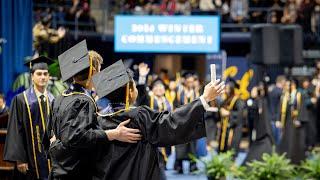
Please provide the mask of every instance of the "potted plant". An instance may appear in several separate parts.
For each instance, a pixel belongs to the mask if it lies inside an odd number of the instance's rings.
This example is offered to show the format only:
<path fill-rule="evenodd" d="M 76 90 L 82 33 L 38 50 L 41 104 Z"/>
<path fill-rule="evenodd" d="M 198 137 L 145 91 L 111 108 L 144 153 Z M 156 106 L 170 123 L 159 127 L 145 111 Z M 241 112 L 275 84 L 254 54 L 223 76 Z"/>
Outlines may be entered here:
<path fill-rule="evenodd" d="M 262 157 L 262 161 L 254 161 L 250 163 L 246 164 L 248 165 L 247 173 L 248 175 L 246 179 L 253 180 L 275 180 L 273 179 L 281 180 L 294 179 L 295 173 L 295 166 L 291 164 L 290 165 L 290 160 L 285 157 L 285 154 L 280 155 L 276 153 L 273 150 L 273 154 L 269 154 L 265 153 Z"/>
<path fill-rule="evenodd" d="M 313 151 L 309 159 L 306 160 L 300 165 L 299 170 L 300 177 L 303 179 L 313 180 L 317 180 L 320 179 L 320 152 L 314 151 Z"/>
<path fill-rule="evenodd" d="M 228 177 L 233 178 L 242 177 L 244 171 L 244 167 L 237 167 L 234 162 L 233 157 L 234 153 L 232 151 L 228 151 L 228 152 L 216 154 L 212 154 L 212 158 L 209 160 L 199 159 L 194 156 L 191 155 L 191 158 L 193 161 L 202 163 L 205 166 L 204 171 L 208 178 L 208 180 L 224 180 Z"/>

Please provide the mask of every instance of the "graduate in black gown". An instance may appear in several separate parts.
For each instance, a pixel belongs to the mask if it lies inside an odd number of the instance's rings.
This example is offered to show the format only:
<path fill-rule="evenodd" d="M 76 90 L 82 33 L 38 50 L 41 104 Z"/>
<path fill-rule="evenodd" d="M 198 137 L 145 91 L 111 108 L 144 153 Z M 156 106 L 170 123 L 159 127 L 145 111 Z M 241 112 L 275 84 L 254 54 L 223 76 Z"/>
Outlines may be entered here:
<path fill-rule="evenodd" d="M 306 144 L 309 150 L 314 149 L 312 148 L 316 145 L 317 131 L 317 115 L 316 117 L 317 111 L 316 107 L 317 101 L 317 100 L 315 92 L 315 88 L 311 85 L 310 80 L 307 78 L 302 80 L 302 90 L 301 92 L 302 96 L 303 101 L 304 99 L 303 107 L 304 105 L 303 112 L 301 112 L 305 115 L 303 115 L 307 120 L 308 118 L 308 122 L 305 129 L 306 135 Z"/>
<path fill-rule="evenodd" d="M 302 105 L 305 103 L 301 93 L 297 90 L 298 84 L 297 80 L 292 79 L 286 83 L 286 89 L 285 93 L 281 99 L 281 117 L 280 117 L 283 127 L 283 132 L 282 137 L 280 143 L 278 147 L 279 154 L 286 153 L 287 158 L 291 159 L 291 163 L 298 164 L 305 159 L 306 142 L 305 129 L 308 119 L 305 114 L 306 110 L 305 109 L 306 107 Z"/>
<path fill-rule="evenodd" d="M 151 85 L 152 91 L 149 95 L 149 107 L 154 110 L 159 112 L 166 111 L 172 111 L 173 109 L 170 102 L 169 101 L 166 97 L 165 94 L 165 86 L 164 82 L 160 79 L 156 79 Z M 164 166 L 165 166 L 171 151 L 171 146 L 166 146 L 168 147 L 163 147 L 159 148 L 160 151 L 164 159 Z"/>
<path fill-rule="evenodd" d="M 52 94 L 46 90 L 48 81 L 49 80 L 48 65 L 53 62 L 45 57 L 41 56 L 26 63 L 31 69 L 31 74 L 33 85 L 23 92 L 14 97 L 11 104 L 9 116 L 5 146 L 4 151 L 4 160 L 7 161 L 14 162 L 16 166 L 15 175 L 15 179 L 47 179 L 50 169 L 50 162 L 47 158 L 42 143 L 42 138 L 46 130 L 47 123 L 51 108 L 51 104 L 54 98 Z"/>
<path fill-rule="evenodd" d="M 226 96 L 223 102 L 222 103 L 220 110 L 221 121 L 220 125 L 219 142 L 218 152 L 225 152 L 229 150 L 233 150 L 237 153 L 239 150 L 240 143 L 242 136 L 242 129 L 244 121 L 244 117 L 243 113 L 244 109 L 244 105 L 243 101 L 239 98 L 239 96 L 235 94 L 235 89 L 240 87 L 239 86 L 234 80 L 231 80 L 226 86 Z"/>
<path fill-rule="evenodd" d="M 282 128 L 281 127 L 281 123 L 279 119 L 280 115 L 280 100 L 281 96 L 283 93 L 283 89 L 286 81 L 286 77 L 282 75 L 281 75 L 277 77 L 275 86 L 272 88 L 270 92 L 268 92 L 268 109 L 270 116 L 270 120 L 272 124 L 272 128 L 275 141 L 277 145 L 280 143 L 281 137 L 281 133 Z"/>
<path fill-rule="evenodd" d="M 86 41 L 84 40 L 68 50 L 59 56 L 59 62 L 63 80 L 74 79 L 68 90 L 64 92 L 61 96 L 57 97 L 53 105 L 53 114 L 51 118 L 51 128 L 48 133 L 51 138 L 52 135 L 49 151 L 52 162 L 52 169 L 50 175 L 50 179 L 79 179 L 83 180 L 92 179 L 97 149 L 100 145 L 104 145 L 115 139 L 120 141 L 134 143 L 141 139 L 141 135 L 136 133 L 140 131 L 136 129 L 131 129 L 124 127 L 127 122 L 121 124 L 113 129 L 107 130 L 102 130 L 99 126 L 97 119 L 97 110 L 95 102 L 91 96 L 92 82 L 92 76 L 101 70 L 102 57 L 96 52 L 87 50 Z"/>
<path fill-rule="evenodd" d="M 148 74 L 150 70 L 147 64 L 141 63 L 139 65 L 139 79 L 137 88 L 139 93 L 137 99 L 140 99 L 144 98 L 143 104 L 141 100 L 139 102 L 142 104 L 138 104 L 136 100 L 135 106 L 140 106 L 145 105 L 151 108 L 152 110 L 160 112 L 165 111 L 172 111 L 173 109 L 172 105 L 166 97 L 165 94 L 165 85 L 163 81 L 159 78 L 155 79 L 151 84 L 150 89 L 151 87 L 151 91 L 147 91 L 146 84 L 146 78 L 145 78 Z M 159 148 L 159 152 L 160 151 L 164 161 L 163 164 L 163 173 L 164 173 L 165 168 L 168 157 L 171 151 L 171 146 L 167 146 L 169 147 L 163 147 Z"/>
<path fill-rule="evenodd" d="M 172 112 L 167 111 L 159 112 L 153 110 L 147 106 L 131 107 L 129 105 L 134 103 L 138 94 L 135 83 L 121 61 L 119 61 L 104 70 L 93 78 L 97 91 L 99 97 L 107 97 L 111 102 L 113 112 L 99 116 L 99 122 L 104 129 L 113 128 L 130 117 L 129 127 L 140 129 L 143 139 L 136 144 L 130 144 L 115 141 L 108 145 L 101 151 L 101 155 L 97 157 L 97 165 L 98 172 L 95 173 L 95 179 L 130 180 L 154 180 L 163 179 L 160 168 L 161 161 L 158 149 L 158 147 L 167 146 L 185 143 L 205 136 L 205 126 L 203 116 L 205 109 L 210 106 L 206 103 L 215 99 L 223 90 L 223 84 L 211 83 L 207 85 L 202 96 L 188 104 L 181 107 Z"/>
<path fill-rule="evenodd" d="M 251 98 L 247 102 L 248 117 L 249 131 L 250 144 L 248 153 L 245 160 L 243 164 L 245 164 L 254 160 L 262 160 L 263 153 L 272 153 L 272 147 L 274 143 L 270 119 L 269 121 L 269 117 L 267 106 L 267 100 L 265 96 L 265 92 L 263 87 L 253 87 L 251 91 Z"/>

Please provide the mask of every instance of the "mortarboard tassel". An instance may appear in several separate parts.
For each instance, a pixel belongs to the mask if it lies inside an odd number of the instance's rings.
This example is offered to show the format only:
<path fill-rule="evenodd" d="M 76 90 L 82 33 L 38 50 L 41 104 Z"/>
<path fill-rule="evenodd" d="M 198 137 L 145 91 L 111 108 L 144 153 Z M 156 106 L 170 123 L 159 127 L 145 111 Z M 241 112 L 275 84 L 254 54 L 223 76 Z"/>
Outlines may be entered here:
<path fill-rule="evenodd" d="M 89 72 L 88 79 L 86 83 L 86 88 L 88 86 L 91 80 L 90 80 L 92 75 L 92 71 L 93 67 L 92 62 L 92 56 L 89 55 L 89 64 L 90 62 Z"/>
<path fill-rule="evenodd" d="M 129 83 L 127 83 L 126 90 L 126 96 L 125 109 L 127 112 L 129 109 Z"/>

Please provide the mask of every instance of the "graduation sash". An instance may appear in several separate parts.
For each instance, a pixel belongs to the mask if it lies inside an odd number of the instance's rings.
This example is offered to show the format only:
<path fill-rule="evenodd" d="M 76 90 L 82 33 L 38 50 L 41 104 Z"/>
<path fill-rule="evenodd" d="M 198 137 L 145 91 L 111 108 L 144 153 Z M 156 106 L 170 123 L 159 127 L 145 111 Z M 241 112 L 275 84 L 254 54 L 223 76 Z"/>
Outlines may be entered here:
<path fill-rule="evenodd" d="M 302 96 L 300 92 L 296 92 L 294 98 L 295 98 L 294 101 L 292 109 L 292 119 L 293 121 L 297 121 L 298 119 L 299 113 L 301 108 Z"/>
<path fill-rule="evenodd" d="M 167 111 L 171 111 L 172 109 L 172 107 L 170 103 L 165 97 L 161 97 L 162 101 L 162 102 L 161 104 L 157 97 L 153 96 L 155 95 L 150 95 L 150 107 L 151 109 L 159 111 L 159 112 L 167 110 Z"/>
<path fill-rule="evenodd" d="M 221 136 L 220 147 L 220 151 L 224 150 L 225 146 L 226 136 L 227 136 L 227 132 L 229 121 L 229 117 L 223 117 L 222 122 L 222 129 Z M 235 104 L 238 99 L 238 96 L 234 96 L 231 101 L 228 107 L 227 108 L 228 111 L 230 112 L 233 108 Z M 229 133 L 228 140 L 228 145 L 230 146 L 232 141 L 233 135 L 233 130 L 231 129 Z"/>
<path fill-rule="evenodd" d="M 280 121 L 283 127 L 285 124 L 286 115 L 287 105 L 288 107 L 289 94 L 287 91 L 283 96 L 281 106 L 281 114 Z"/>
<path fill-rule="evenodd" d="M 196 94 L 193 90 L 190 97 L 189 98 L 186 94 L 186 90 L 185 88 L 181 90 L 178 92 L 178 98 L 180 105 L 184 105 L 189 103 L 193 101 L 196 97 Z"/>
<path fill-rule="evenodd" d="M 169 102 L 172 108 L 174 109 L 174 101 L 176 98 L 177 94 L 174 90 L 174 94 L 173 92 L 172 94 L 170 90 L 168 90 L 165 92 L 165 96 Z"/>

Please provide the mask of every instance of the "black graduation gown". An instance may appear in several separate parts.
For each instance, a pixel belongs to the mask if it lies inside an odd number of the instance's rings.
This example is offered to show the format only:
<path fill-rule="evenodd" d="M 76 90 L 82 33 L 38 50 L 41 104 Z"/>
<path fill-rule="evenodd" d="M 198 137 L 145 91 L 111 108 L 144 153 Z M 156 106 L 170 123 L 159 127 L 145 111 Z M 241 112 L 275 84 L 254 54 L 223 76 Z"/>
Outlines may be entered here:
<path fill-rule="evenodd" d="M 219 120 L 220 120 L 220 116 L 218 111 L 216 112 L 206 112 L 205 114 L 205 118 L 206 128 L 207 138 L 209 142 L 212 141 L 214 141 L 216 139 L 217 127 L 216 125 Z"/>
<path fill-rule="evenodd" d="M 135 105 L 138 106 L 147 105 L 145 106 L 150 106 L 150 102 L 149 91 L 148 92 L 147 88 L 145 84 L 139 84 L 141 85 L 137 85 L 136 87 L 139 93 L 138 94 L 137 101 L 136 99 Z"/>
<path fill-rule="evenodd" d="M 205 126 L 203 118 L 204 110 L 203 106 L 199 100 L 196 100 L 191 103 L 182 107 L 178 108 L 173 112 L 163 111 L 165 112 L 157 112 L 145 106 L 141 106 L 130 110 L 130 111 L 117 114 L 111 117 L 99 117 L 99 122 L 104 129 L 115 129 L 119 123 L 128 119 L 132 119 L 127 127 L 140 129 L 143 139 L 136 144 L 132 144 L 115 141 L 109 144 L 103 149 L 100 157 L 98 157 L 96 177 L 93 179 L 118 180 L 155 180 L 160 179 L 160 167 L 161 161 L 158 147 L 168 146 L 185 143 L 205 136 Z"/>
<path fill-rule="evenodd" d="M 4 108 L 8 110 L 4 110 L 3 108 L 3 112 L 0 113 L 0 129 L 7 129 L 8 121 L 9 109 L 6 107 Z"/>
<path fill-rule="evenodd" d="M 237 153 L 239 150 L 240 143 L 242 136 L 242 130 L 244 119 L 243 113 L 244 109 L 244 104 L 242 100 L 238 98 L 235 103 L 230 113 L 227 129 L 225 138 L 224 139 L 224 148 L 221 147 L 222 137 L 222 131 L 220 132 L 219 143 L 219 152 L 224 152 L 233 149 Z M 221 129 L 222 127 L 222 123 L 221 123 Z"/>
<path fill-rule="evenodd" d="M 297 104 L 297 96 L 295 96 L 295 99 L 293 104 L 289 102 L 287 108 L 286 112 L 286 116 L 284 128 L 282 133 L 282 137 L 279 145 L 277 150 L 280 154 L 285 153 L 286 153 L 286 157 L 290 159 L 293 164 L 298 164 L 303 160 L 305 159 L 305 154 L 306 146 L 305 142 L 306 138 L 305 134 L 306 120 L 307 119 L 302 116 L 305 116 L 305 106 L 302 106 L 299 110 L 299 114 L 297 120 L 301 121 L 301 126 L 297 128 L 294 124 L 294 120 L 293 120 L 291 115 L 293 107 L 294 108 L 296 108 Z M 303 105 L 304 103 L 303 97 L 301 103 Z"/>
<path fill-rule="evenodd" d="M 49 151 L 52 162 L 52 170 L 50 176 L 51 179 L 92 179 L 92 174 L 95 162 L 95 153 L 99 145 L 108 142 L 107 136 L 103 130 L 99 128 L 99 125 L 97 119 L 95 102 L 87 91 L 79 85 L 73 84 L 70 89 L 56 99 L 53 105 L 52 128 L 57 140 L 50 145 Z"/>
<path fill-rule="evenodd" d="M 306 145 L 309 147 L 314 147 L 316 143 L 317 130 L 317 126 L 316 121 L 317 121 L 316 110 L 316 104 L 313 104 L 311 101 L 310 91 L 308 90 L 304 90 L 302 93 L 302 97 L 304 101 L 303 105 L 304 107 L 301 113 L 302 113 L 301 118 L 304 118 L 303 122 L 308 122 L 306 125 L 305 129 L 306 133 Z"/>
<path fill-rule="evenodd" d="M 268 107 L 267 100 L 264 98 L 260 98 L 254 100 L 252 107 L 248 108 L 248 117 L 252 117 L 252 129 L 250 129 L 250 144 L 248 153 L 245 160 L 243 164 L 245 164 L 254 160 L 262 160 L 262 157 L 263 153 L 272 153 L 272 147 L 274 143 L 271 127 L 271 124 L 269 118 L 270 116 L 268 112 L 267 105 Z M 259 107 L 262 111 L 263 112 L 259 112 Z"/>
<path fill-rule="evenodd" d="M 268 99 L 268 110 L 270 114 L 270 120 L 273 122 L 277 121 L 280 116 L 280 100 L 282 93 L 282 89 L 278 88 L 279 87 L 274 87 L 270 93 L 269 93 L 267 97 Z"/>
<path fill-rule="evenodd" d="M 28 179 L 47 178 L 49 173 L 50 163 L 46 156 L 44 148 L 42 144 L 42 138 L 44 134 L 48 118 L 48 115 L 44 114 L 44 119 L 41 118 L 41 113 L 37 97 L 32 86 L 30 88 L 19 94 L 15 96 L 11 104 L 9 116 L 6 140 L 4 151 L 4 160 L 11 162 L 23 162 L 28 163 L 29 170 L 26 176 L 23 175 L 16 170 L 18 177 L 24 179 Z M 48 91 L 48 96 L 47 101 L 50 110 L 51 103 L 54 98 Z M 28 107 L 30 108 L 31 120 L 29 117 L 29 113 Z M 51 111 L 47 110 L 47 114 Z"/>
<path fill-rule="evenodd" d="M 181 168 L 177 166 L 182 166 L 182 160 L 190 160 L 189 154 L 191 154 L 195 155 L 196 153 L 196 149 L 197 143 L 196 141 L 192 141 L 184 144 L 180 144 L 176 146 L 175 145 L 176 156 L 175 169 L 179 168 Z M 178 92 L 178 103 L 180 106 L 185 104 L 189 103 L 191 99 L 185 98 L 185 91 L 183 90 L 180 92 Z M 197 97 L 196 96 L 196 93 L 194 92 L 193 98 Z M 180 165 L 179 163 L 180 161 Z"/>
<path fill-rule="evenodd" d="M 316 135 L 317 133 L 316 140 L 316 144 L 320 144 L 320 97 L 317 98 L 316 111 L 317 112 L 316 115 L 317 119 L 316 124 L 317 130 Z"/>
<path fill-rule="evenodd" d="M 163 103 L 161 108 L 160 108 L 156 98 L 152 95 L 150 95 L 148 90 L 147 89 L 146 85 L 142 84 L 138 85 L 137 84 L 138 93 L 139 91 L 137 99 L 135 103 L 136 106 L 143 106 L 143 105 L 147 106 L 156 111 L 172 111 L 173 109 L 172 105 L 170 103 L 166 97 L 165 96 L 165 100 Z M 171 146 L 167 146 L 160 149 L 159 150 L 161 153 L 161 157 L 162 161 L 160 166 L 161 166 L 163 172 L 161 173 L 164 174 L 165 174 L 165 168 L 166 162 L 170 153 L 171 153 Z M 162 180 L 167 178 L 165 178 L 165 177 L 161 177 Z"/>

